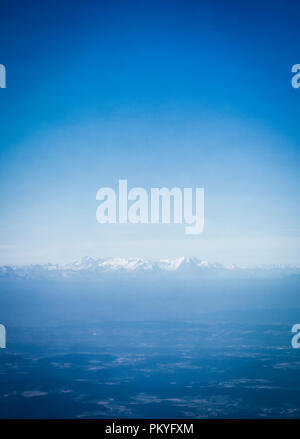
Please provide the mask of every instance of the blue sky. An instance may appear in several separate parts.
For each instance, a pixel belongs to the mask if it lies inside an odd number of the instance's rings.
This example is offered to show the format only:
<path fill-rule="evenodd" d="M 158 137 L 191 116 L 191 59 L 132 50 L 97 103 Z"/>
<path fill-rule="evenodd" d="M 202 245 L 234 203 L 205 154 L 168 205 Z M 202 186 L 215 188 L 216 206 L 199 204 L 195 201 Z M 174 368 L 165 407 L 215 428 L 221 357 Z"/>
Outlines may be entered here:
<path fill-rule="evenodd" d="M 300 263 L 300 178 L 300 141 L 299 118 L 300 91 L 291 87 L 291 66 L 300 62 L 299 1 L 275 1 L 271 3 L 258 1 L 138 1 L 134 2 L 98 1 L 1 1 L 0 5 L 0 62 L 7 68 L 7 89 L 0 89 L 0 203 L 0 264 L 14 264 L 69 261 L 84 256 L 128 256 L 169 257 L 192 255 L 208 260 L 245 265 L 268 263 Z M 116 187 L 118 180 L 126 177 L 130 187 L 205 187 L 205 230 L 201 236 L 186 236 L 181 225 L 101 225 L 96 222 L 96 191 L 102 186 Z"/>

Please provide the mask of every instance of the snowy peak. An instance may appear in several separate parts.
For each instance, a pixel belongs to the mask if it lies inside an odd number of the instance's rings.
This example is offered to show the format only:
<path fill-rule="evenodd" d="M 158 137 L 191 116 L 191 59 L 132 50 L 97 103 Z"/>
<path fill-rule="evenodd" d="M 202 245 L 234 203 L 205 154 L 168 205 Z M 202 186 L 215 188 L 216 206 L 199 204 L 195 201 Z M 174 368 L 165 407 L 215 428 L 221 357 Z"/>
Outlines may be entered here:
<path fill-rule="evenodd" d="M 99 263 L 98 265 L 100 269 L 104 269 L 106 271 L 113 270 L 111 271 L 116 271 L 120 270 L 125 271 L 146 270 L 150 270 L 153 268 L 151 262 L 148 261 L 141 258 L 111 258 Z"/>

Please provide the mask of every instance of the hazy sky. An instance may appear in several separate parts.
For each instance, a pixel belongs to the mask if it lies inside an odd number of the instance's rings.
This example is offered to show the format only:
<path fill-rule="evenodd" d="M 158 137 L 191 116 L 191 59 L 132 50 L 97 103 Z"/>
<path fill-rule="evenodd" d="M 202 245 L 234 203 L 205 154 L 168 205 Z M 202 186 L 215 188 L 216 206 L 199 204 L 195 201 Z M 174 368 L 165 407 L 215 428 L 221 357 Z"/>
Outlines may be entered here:
<path fill-rule="evenodd" d="M 155 257 L 195 256 L 212 261 L 242 264 L 281 263 L 300 263 L 300 134 L 299 125 L 300 91 L 291 87 L 291 66 L 300 62 L 299 1 L 293 1 L 150 1 L 6 1 L 0 0 L 0 62 L 7 68 L 7 89 L 0 89 L 0 264 L 13 264 L 71 261 L 83 256 L 138 256 Z M 117 187 L 118 180 L 126 178 L 130 187 L 205 187 L 205 227 L 203 235 L 186 236 L 182 225 L 101 225 L 96 222 L 96 192 L 102 186 Z"/>

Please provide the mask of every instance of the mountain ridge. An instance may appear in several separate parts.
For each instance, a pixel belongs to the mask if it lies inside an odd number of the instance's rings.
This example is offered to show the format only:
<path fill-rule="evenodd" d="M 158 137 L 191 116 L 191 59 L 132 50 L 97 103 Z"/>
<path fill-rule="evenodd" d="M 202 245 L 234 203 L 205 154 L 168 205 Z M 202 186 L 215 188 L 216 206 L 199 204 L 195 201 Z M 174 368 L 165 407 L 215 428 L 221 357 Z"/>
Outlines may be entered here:
<path fill-rule="evenodd" d="M 189 277 L 198 277 L 202 275 L 248 275 L 300 275 L 300 265 L 264 265 L 249 267 L 242 267 L 235 265 L 225 265 L 218 263 L 213 263 L 194 257 L 165 258 L 153 260 L 139 257 L 131 257 L 127 258 L 121 257 L 95 258 L 88 256 L 84 257 L 67 264 L 56 264 L 50 263 L 46 264 L 16 265 L 6 265 L 0 266 L 0 278 L 14 277 L 19 278 L 55 277 L 62 278 L 69 278 L 81 276 L 99 277 L 110 275 L 129 275 L 154 274 L 168 276 L 177 275 L 181 275 Z"/>

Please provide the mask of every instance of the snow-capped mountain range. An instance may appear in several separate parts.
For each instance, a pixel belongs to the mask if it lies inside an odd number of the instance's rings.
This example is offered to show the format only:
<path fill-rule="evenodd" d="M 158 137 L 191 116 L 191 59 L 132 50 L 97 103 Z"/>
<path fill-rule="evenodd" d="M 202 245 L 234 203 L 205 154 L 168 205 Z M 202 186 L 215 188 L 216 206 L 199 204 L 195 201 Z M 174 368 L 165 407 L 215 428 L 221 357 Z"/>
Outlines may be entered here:
<path fill-rule="evenodd" d="M 300 266 L 288 266 L 276 265 L 260 266 L 248 268 L 242 268 L 235 265 L 224 265 L 217 263 L 210 263 L 194 257 L 189 257 L 171 258 L 155 260 L 140 258 L 124 258 L 120 257 L 112 258 L 99 258 L 86 257 L 68 264 L 53 264 L 17 266 L 0 266 L 0 278 L 21 278 L 25 279 L 44 278 L 93 278 L 122 275 L 141 276 L 153 276 L 174 277 L 179 276 L 195 278 L 193 277 L 207 276 L 211 277 L 220 276 L 270 276 L 300 275 Z"/>

